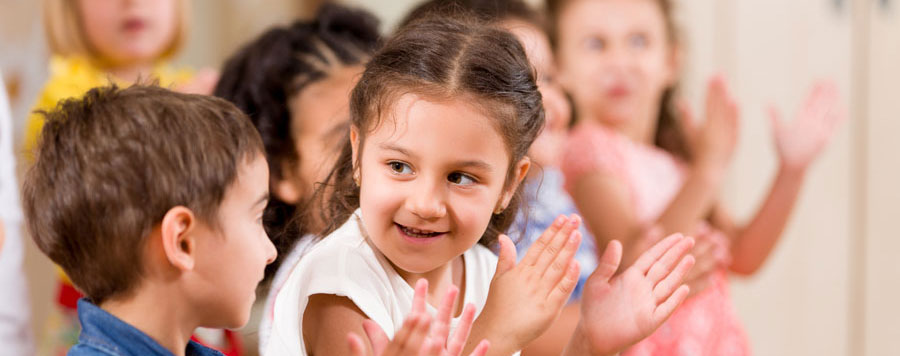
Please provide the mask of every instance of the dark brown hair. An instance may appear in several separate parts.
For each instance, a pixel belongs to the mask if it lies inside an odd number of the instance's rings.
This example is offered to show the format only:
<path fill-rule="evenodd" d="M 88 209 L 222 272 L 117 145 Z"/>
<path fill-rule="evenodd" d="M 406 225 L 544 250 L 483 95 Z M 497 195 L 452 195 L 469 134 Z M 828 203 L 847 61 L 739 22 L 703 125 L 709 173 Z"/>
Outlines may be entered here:
<path fill-rule="evenodd" d="M 227 101 L 212 97 L 177 93 L 154 86 L 135 85 L 124 90 L 114 86 L 91 89 L 82 99 L 63 100 L 53 111 L 43 113 L 46 121 L 38 140 L 35 163 L 28 172 L 23 187 L 24 209 L 32 236 L 39 249 L 62 268 L 81 291 L 95 303 L 101 303 L 109 298 L 127 293 L 137 284 L 143 272 L 142 258 L 146 238 L 170 208 L 181 205 L 191 209 L 202 221 L 216 228 L 218 210 L 227 189 L 236 179 L 240 166 L 263 152 L 260 136 L 245 115 Z"/>
<path fill-rule="evenodd" d="M 397 99 L 404 94 L 413 93 L 436 99 L 467 97 L 478 103 L 494 120 L 494 125 L 502 137 L 510 155 L 510 165 L 507 175 L 507 185 L 514 176 L 515 163 L 522 159 L 544 124 L 544 112 L 534 73 L 519 42 L 509 33 L 471 18 L 451 18 L 440 16 L 416 20 L 400 30 L 369 62 L 362 77 L 352 93 L 350 107 L 352 124 L 359 129 L 360 148 L 367 133 L 376 129 Z M 341 225 L 359 205 L 359 191 L 352 178 L 357 162 L 353 162 L 351 146 L 348 138 L 335 166 L 319 192 L 326 205 L 323 209 L 323 220 L 332 223 L 321 236 L 327 235 Z M 479 243 L 489 246 L 494 244 L 499 234 L 505 232 L 513 222 L 522 199 L 520 185 L 508 207 L 499 214 L 494 214 Z M 329 188 L 331 193 L 326 197 L 323 192 Z"/>
<path fill-rule="evenodd" d="M 233 103 L 247 114 L 262 137 L 269 166 L 271 183 L 285 179 L 284 168 L 295 169 L 302 158 L 298 154 L 291 114 L 288 103 L 310 84 L 328 77 L 339 67 L 365 64 L 380 43 L 377 18 L 367 12 L 348 8 L 334 4 L 324 4 L 312 20 L 298 21 L 288 26 L 272 28 L 245 46 L 227 60 L 214 94 Z M 297 240 L 309 232 L 305 211 L 310 201 L 300 201 L 296 205 L 282 201 L 272 194 L 264 215 L 265 227 L 278 252 L 278 259 L 266 267 L 265 282 L 271 278 Z M 312 186 L 316 182 L 303 182 Z M 299 218 L 290 223 L 295 215 Z"/>
<path fill-rule="evenodd" d="M 546 20 L 542 14 L 534 10 L 522 0 L 430 0 L 422 3 L 409 12 L 401 22 L 400 28 L 421 18 L 444 15 L 449 16 L 458 16 L 462 15 L 477 17 L 481 22 L 494 23 L 510 19 L 519 20 L 535 26 L 542 30 L 546 29 Z"/>
<path fill-rule="evenodd" d="M 657 116 L 657 128 L 654 140 L 655 145 L 686 162 L 690 162 L 692 157 L 685 134 L 680 123 L 681 118 L 674 103 L 676 98 L 677 84 L 664 90 L 661 100 L 659 112 Z M 681 42 L 677 25 L 674 16 L 674 7 L 671 0 L 652 0 L 662 12 L 668 41 L 673 48 L 679 46 Z M 558 32 L 560 17 L 565 8 L 573 0 L 546 0 L 546 9 L 549 16 L 549 22 L 548 33 L 553 46 L 558 50 L 559 36 Z"/>

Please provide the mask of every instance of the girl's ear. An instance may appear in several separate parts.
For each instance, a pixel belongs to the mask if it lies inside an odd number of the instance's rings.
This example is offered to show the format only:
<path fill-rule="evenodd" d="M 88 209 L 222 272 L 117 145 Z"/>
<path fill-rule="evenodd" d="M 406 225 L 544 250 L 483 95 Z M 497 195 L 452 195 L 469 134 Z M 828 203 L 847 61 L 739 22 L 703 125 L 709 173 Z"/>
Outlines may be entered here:
<path fill-rule="evenodd" d="M 196 257 L 196 251 L 197 243 L 195 233 L 195 228 L 198 222 L 192 211 L 186 207 L 182 206 L 177 206 L 167 211 L 163 218 L 161 225 L 161 230 L 162 247 L 167 259 L 172 266 L 183 271 L 188 271 L 193 269 Z"/>
<path fill-rule="evenodd" d="M 676 85 L 682 72 L 683 60 L 683 52 L 681 48 L 678 44 L 671 44 L 666 64 L 667 73 L 666 74 L 666 81 L 667 87 L 672 87 Z"/>
<path fill-rule="evenodd" d="M 518 187 L 527 175 L 528 172 L 531 166 L 531 162 L 529 157 L 525 156 L 520 160 L 519 160 L 514 168 L 514 172 L 515 176 L 513 181 L 506 187 L 496 208 L 494 213 L 498 213 L 506 209 L 518 188 Z"/>

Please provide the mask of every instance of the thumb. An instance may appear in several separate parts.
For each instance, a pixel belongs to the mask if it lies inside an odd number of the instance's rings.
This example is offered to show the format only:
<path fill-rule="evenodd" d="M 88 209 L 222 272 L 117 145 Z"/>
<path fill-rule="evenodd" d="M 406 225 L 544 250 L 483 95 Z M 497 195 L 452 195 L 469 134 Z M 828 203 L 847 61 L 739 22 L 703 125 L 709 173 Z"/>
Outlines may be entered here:
<path fill-rule="evenodd" d="M 495 275 L 499 275 L 508 271 L 515 267 L 517 257 L 515 247 L 510 238 L 504 234 L 498 236 L 498 240 L 500 247 L 500 251 Z"/>
<path fill-rule="evenodd" d="M 618 269 L 622 256 L 622 244 L 617 240 L 612 240 L 608 245 L 598 262 L 598 266 L 590 277 L 593 278 L 600 278 L 604 281 L 608 281 L 615 273 Z"/>

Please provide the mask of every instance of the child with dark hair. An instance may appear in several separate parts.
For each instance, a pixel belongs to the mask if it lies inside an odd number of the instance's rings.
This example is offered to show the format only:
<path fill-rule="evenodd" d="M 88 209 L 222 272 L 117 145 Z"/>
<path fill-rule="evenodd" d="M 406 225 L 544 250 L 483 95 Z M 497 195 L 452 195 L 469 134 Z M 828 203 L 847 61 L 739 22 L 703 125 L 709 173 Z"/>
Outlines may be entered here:
<path fill-rule="evenodd" d="M 348 354 L 353 347 L 367 349 L 376 345 L 345 342 L 350 334 L 363 334 L 362 322 L 368 317 L 375 328 L 393 336 L 415 304 L 412 283 L 421 278 L 428 280 L 427 303 L 461 317 L 444 321 L 434 333 L 442 335 L 474 318 L 474 306 L 484 308 L 471 325 L 471 342 L 455 350 L 456 344 L 442 344 L 450 355 L 478 348 L 477 340 L 488 339 L 492 355 L 511 355 L 542 333 L 557 316 L 577 283 L 579 268 L 573 257 L 581 239 L 578 216 L 559 216 L 517 264 L 515 247 L 504 233 L 514 221 L 522 198 L 520 185 L 532 164 L 526 153 L 545 123 L 543 106 L 532 69 L 519 42 L 512 35 L 493 26 L 467 19 L 429 18 L 405 26 L 373 57 L 352 93 L 350 102 L 351 130 L 333 170 L 317 193 L 325 203 L 322 220 L 330 223 L 321 238 L 293 268 L 275 301 L 273 330 L 266 350 L 267 355 Z M 679 281 L 694 262 L 686 253 L 694 241 L 675 234 L 656 245 L 620 277 L 611 279 L 621 256 L 621 244 L 611 242 L 585 288 L 592 302 L 582 309 L 583 318 L 569 345 L 568 354 L 608 354 L 640 339 L 660 325 L 689 292 Z M 460 290 L 454 301 L 441 302 L 438 297 Z M 487 248 L 499 245 L 499 259 Z"/>
<path fill-rule="evenodd" d="M 315 185 L 324 180 L 339 151 L 341 141 L 349 132 L 349 95 L 366 62 L 379 44 L 378 20 L 369 13 L 333 4 L 324 4 L 312 20 L 298 21 L 288 26 L 272 28 L 242 48 L 227 60 L 214 94 L 233 103 L 247 114 L 262 137 L 271 174 L 269 183 L 271 195 L 264 217 L 265 226 L 279 253 L 275 262 L 267 267 L 265 284 L 271 285 L 259 331 L 261 351 L 265 348 L 272 319 L 272 301 L 290 269 L 308 248 L 313 239 L 306 235 L 324 228 L 315 204 L 309 204 Z"/>
<path fill-rule="evenodd" d="M 23 189 L 24 210 L 32 236 L 38 248 L 63 269 L 86 298 L 78 301 L 78 314 L 82 327 L 79 343 L 70 350 L 68 355 L 221 355 L 190 340 L 196 327 L 237 328 L 245 324 L 266 264 L 275 259 L 275 251 L 262 226 L 262 213 L 268 199 L 268 171 L 259 134 L 239 110 L 224 100 L 199 95 L 181 94 L 157 87 L 135 86 L 123 90 L 114 86 L 92 89 L 83 99 L 62 101 L 54 111 L 44 114 L 45 122 L 38 140 L 35 163 L 28 173 Z"/>

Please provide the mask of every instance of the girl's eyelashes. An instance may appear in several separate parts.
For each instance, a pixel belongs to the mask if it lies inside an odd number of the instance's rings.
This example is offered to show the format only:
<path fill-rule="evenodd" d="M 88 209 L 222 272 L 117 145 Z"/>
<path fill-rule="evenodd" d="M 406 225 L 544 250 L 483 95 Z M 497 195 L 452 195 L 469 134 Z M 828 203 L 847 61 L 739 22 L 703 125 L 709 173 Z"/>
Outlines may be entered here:
<path fill-rule="evenodd" d="M 465 186 L 477 183 L 477 180 L 473 177 L 463 173 L 458 172 L 454 172 L 447 176 L 447 180 L 452 183 L 457 185 L 461 185 Z"/>
<path fill-rule="evenodd" d="M 387 164 L 393 173 L 398 174 L 412 174 L 413 172 L 411 167 L 407 164 L 403 162 L 397 161 L 389 161 Z"/>

